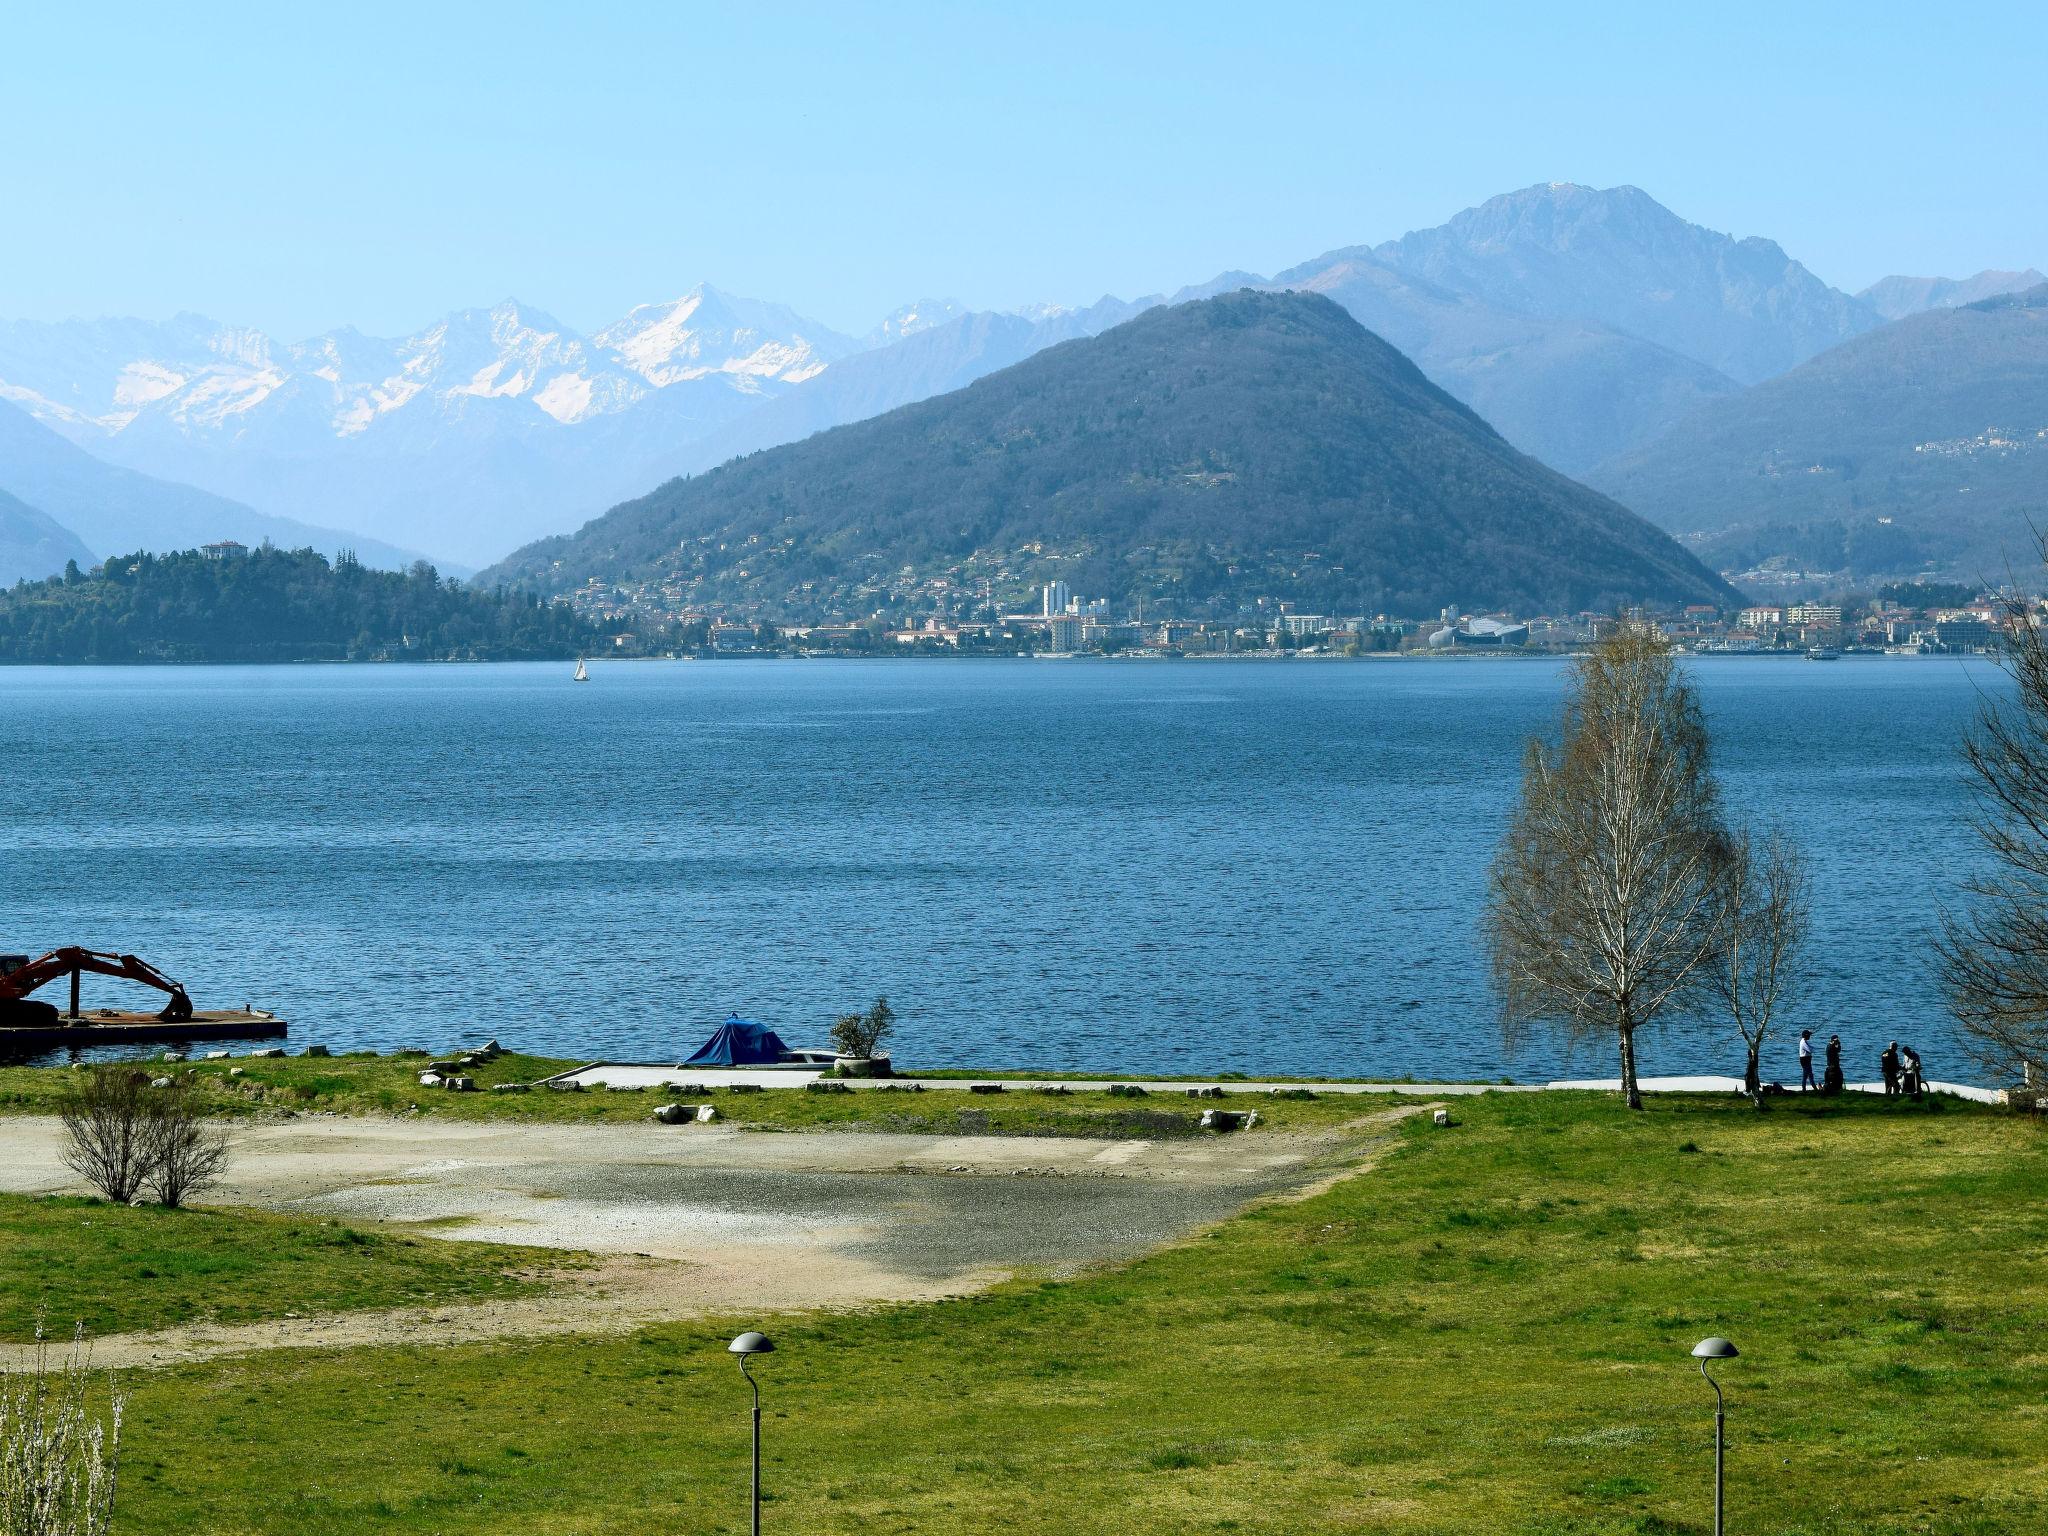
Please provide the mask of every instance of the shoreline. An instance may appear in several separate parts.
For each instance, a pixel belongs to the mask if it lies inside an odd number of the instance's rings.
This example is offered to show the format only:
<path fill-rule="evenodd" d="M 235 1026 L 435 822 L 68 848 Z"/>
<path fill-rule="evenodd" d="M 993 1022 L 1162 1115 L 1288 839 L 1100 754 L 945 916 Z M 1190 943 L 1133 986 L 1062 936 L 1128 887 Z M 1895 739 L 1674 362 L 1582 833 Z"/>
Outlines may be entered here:
<path fill-rule="evenodd" d="M 580 657 L 603 668 L 624 664 L 690 663 L 695 664 L 830 662 L 942 663 L 979 662 L 1055 662 L 1064 664 L 1271 663 L 1496 663 L 1568 660 L 1588 653 L 1584 645 L 1561 648 L 1477 648 L 1366 652 L 1353 656 L 1330 652 L 1139 653 L 943 652 L 906 649 L 861 653 L 822 651 Z M 565 665 L 580 659 L 573 653 L 553 657 L 391 658 L 333 658 L 118 661 L 0 658 L 0 672 L 31 669 L 157 672 L 214 668 L 415 668 Z M 1840 661 L 1998 661 L 1988 652 L 1883 652 L 1845 651 Z M 1678 651 L 1679 660 L 1802 661 L 1808 659 L 1804 650 Z"/>

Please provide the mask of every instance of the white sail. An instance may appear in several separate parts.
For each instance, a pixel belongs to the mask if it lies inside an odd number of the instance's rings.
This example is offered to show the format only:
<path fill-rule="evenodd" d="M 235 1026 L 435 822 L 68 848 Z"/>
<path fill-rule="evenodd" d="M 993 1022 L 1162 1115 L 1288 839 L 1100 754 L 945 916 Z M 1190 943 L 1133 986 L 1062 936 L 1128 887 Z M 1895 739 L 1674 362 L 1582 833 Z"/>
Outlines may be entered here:
<path fill-rule="evenodd" d="M 588 674 L 584 659 L 579 657 L 574 674 L 573 680 L 579 682 L 588 681 Z"/>

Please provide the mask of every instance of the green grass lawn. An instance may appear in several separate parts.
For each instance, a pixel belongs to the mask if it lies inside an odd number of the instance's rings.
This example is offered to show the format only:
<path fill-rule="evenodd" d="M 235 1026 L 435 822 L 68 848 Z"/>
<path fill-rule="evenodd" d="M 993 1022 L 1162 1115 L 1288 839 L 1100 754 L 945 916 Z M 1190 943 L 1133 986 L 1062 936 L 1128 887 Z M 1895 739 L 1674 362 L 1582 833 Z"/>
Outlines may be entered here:
<path fill-rule="evenodd" d="M 1358 1095 L 1275 1096 L 1251 1084 L 1232 1087 L 1224 1100 L 1190 1100 L 1182 1086 L 1158 1082 L 1139 1097 L 1113 1097 L 1100 1092 L 1042 1093 L 1020 1084 L 995 1095 L 943 1088 L 922 1092 L 866 1088 L 814 1093 L 792 1088 L 749 1093 L 720 1089 L 689 1095 L 691 1102 L 710 1102 L 730 1123 L 765 1130 L 829 1127 L 917 1132 L 1153 1137 L 1195 1134 L 1203 1108 L 1256 1109 L 1265 1129 L 1312 1130 L 1333 1128 L 1381 1106 L 1385 1101 Z M 480 1092 L 456 1093 L 418 1083 L 429 1057 L 247 1058 L 152 1068 L 193 1072 L 211 1113 L 235 1117 L 306 1113 L 389 1115 L 409 1112 L 460 1119 L 538 1121 L 563 1124 L 647 1121 L 653 1107 L 672 1097 L 657 1090 L 491 1093 L 493 1084 L 534 1082 L 578 1065 L 574 1061 L 510 1054 L 472 1070 Z M 67 1068 L 0 1068 L 0 1113 L 54 1113 L 71 1073 Z M 678 1068 L 677 1083 L 688 1084 L 694 1074 Z"/>
<path fill-rule="evenodd" d="M 1409 1122 L 1380 1166 L 1308 1200 L 1261 1206 L 1205 1236 L 1121 1269 L 864 1315 L 728 1319 L 614 1339 L 276 1356 L 133 1377 L 121 1506 L 123 1532 L 733 1533 L 745 1529 L 747 1393 L 722 1344 L 741 1323 L 769 1325 L 781 1348 L 759 1364 L 767 1407 L 768 1530 L 793 1533 L 1244 1533 L 1497 1531 L 1576 1536 L 1707 1530 L 1712 1400 L 1686 1353 L 1701 1335 L 1727 1333 L 1745 1352 L 1722 1372 L 1730 1400 L 1730 1530 L 1781 1535 L 2048 1531 L 2048 1136 L 2036 1125 L 1953 1104 L 1785 1103 L 1760 1116 L 1737 1100 L 1659 1099 L 1637 1116 L 1593 1096 L 1551 1094 L 1462 1102 L 1450 1130 Z"/>
<path fill-rule="evenodd" d="M 363 1229 L 331 1221 L 246 1211 L 117 1206 L 96 1199 L 0 1195 L 0 1342 L 30 1339 L 40 1316 L 51 1336 L 63 1339 L 80 1323 L 92 1334 L 153 1328 L 200 1319 L 229 1323 L 283 1315 L 513 1295 L 539 1288 L 541 1273 L 574 1257 L 546 1250 L 433 1240 Z"/>

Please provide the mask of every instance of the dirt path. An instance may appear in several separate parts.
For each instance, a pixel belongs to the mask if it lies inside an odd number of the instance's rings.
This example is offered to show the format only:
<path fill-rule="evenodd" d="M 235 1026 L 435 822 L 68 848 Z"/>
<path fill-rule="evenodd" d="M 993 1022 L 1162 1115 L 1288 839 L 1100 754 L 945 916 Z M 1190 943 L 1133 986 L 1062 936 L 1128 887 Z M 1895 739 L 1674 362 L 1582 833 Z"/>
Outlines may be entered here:
<path fill-rule="evenodd" d="M 208 1202 L 313 1211 L 359 1221 L 428 1224 L 435 1237 L 513 1242 L 598 1253 L 596 1267 L 558 1272 L 547 1295 L 478 1303 L 311 1315 L 232 1325 L 197 1323 L 94 1340 L 95 1365 L 136 1368 L 286 1348 L 343 1348 L 616 1333 L 683 1318 L 862 1306 L 963 1294 L 1022 1270 L 1058 1273 L 1132 1257 L 1207 1227 L 1260 1198 L 1301 1198 L 1371 1167 L 1400 1119 L 1435 1107 L 1424 1103 L 1366 1115 L 1339 1134 L 1305 1137 L 1251 1135 L 1166 1142 L 1030 1138 L 744 1133 L 727 1130 L 309 1119 L 237 1130 L 231 1178 Z M 55 1122 L 0 1119 L 0 1189 L 31 1194 L 77 1187 L 58 1159 Z M 0 1365 L 22 1366 L 33 1351 L 0 1344 Z"/>

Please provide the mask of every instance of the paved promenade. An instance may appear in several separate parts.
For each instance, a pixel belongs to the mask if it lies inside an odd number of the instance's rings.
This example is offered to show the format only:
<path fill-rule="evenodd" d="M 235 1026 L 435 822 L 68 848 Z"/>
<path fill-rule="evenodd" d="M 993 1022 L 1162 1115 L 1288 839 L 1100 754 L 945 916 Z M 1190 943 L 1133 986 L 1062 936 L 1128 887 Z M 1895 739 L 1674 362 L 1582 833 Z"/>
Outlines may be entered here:
<path fill-rule="evenodd" d="M 853 1089 L 876 1089 L 889 1085 L 958 1090 L 989 1084 L 1016 1091 L 1054 1084 L 1076 1091 L 1101 1091 L 1118 1084 L 1138 1085 L 1160 1095 L 1216 1088 L 1238 1095 L 1303 1089 L 1321 1094 L 1397 1094 L 1435 1097 L 1559 1090 L 1619 1091 L 1619 1079 L 1559 1080 L 1541 1084 L 1320 1082 L 1305 1080 L 1247 1080 L 1243 1079 L 1167 1080 L 1138 1077 L 1084 1079 L 1045 1077 L 935 1078 L 908 1076 L 885 1080 L 845 1079 Z M 799 1089 L 828 1075 L 821 1070 L 806 1068 L 688 1068 L 672 1065 L 603 1062 L 564 1073 L 550 1081 L 573 1080 L 589 1088 L 612 1087 L 654 1089 L 666 1083 L 711 1087 L 756 1086 L 765 1089 Z M 1644 1093 L 1740 1093 L 1741 1079 L 1719 1076 L 1665 1076 L 1640 1079 Z M 1985 1103 L 2002 1102 L 1995 1090 L 1954 1083 L 1929 1082 L 1929 1090 Z M 1850 1092 L 1882 1093 L 1882 1083 L 1845 1084 Z"/>

